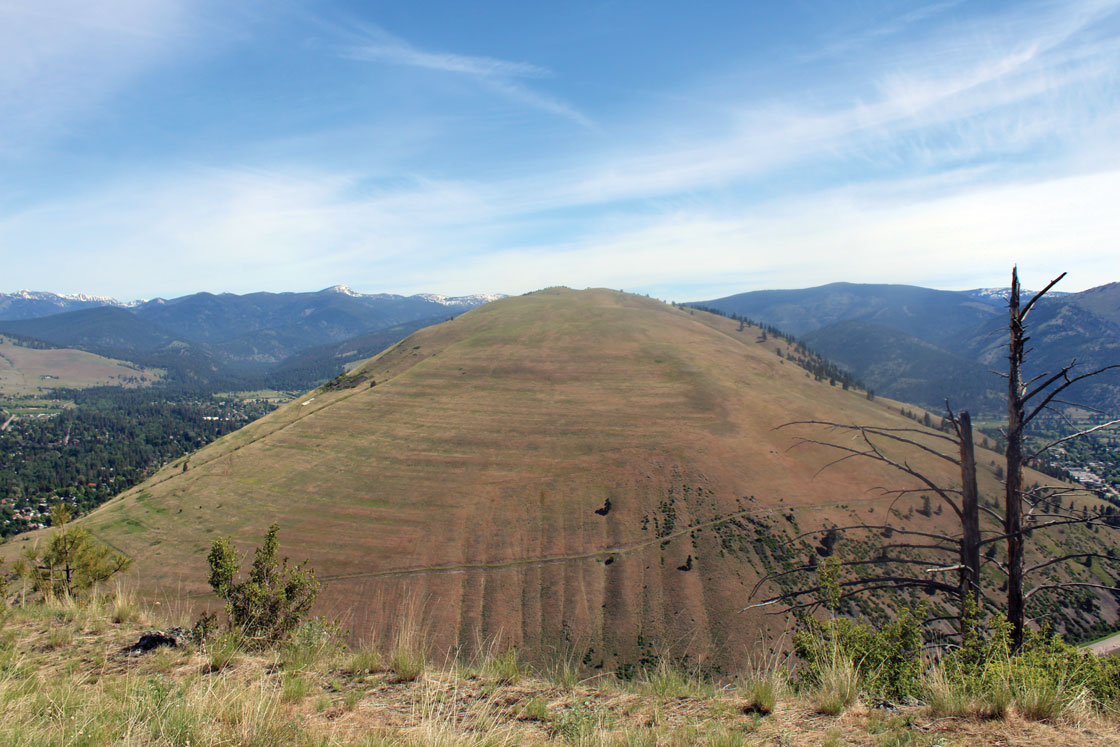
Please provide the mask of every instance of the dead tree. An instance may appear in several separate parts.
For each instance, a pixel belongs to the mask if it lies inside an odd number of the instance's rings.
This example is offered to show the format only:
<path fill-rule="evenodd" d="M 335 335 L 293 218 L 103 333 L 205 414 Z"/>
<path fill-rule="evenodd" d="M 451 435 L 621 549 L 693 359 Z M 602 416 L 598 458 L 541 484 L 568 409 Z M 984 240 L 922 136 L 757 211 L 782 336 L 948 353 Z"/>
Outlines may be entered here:
<path fill-rule="evenodd" d="M 1120 364 L 1107 365 L 1084 373 L 1077 373 L 1077 361 L 1073 360 L 1055 373 L 1042 373 L 1028 380 L 1023 380 L 1023 364 L 1027 349 L 1026 319 L 1038 301 L 1064 277 L 1064 272 L 1049 283 L 1024 305 L 1020 306 L 1020 285 L 1016 266 L 1013 270 L 1009 303 L 1009 365 L 1007 377 L 1007 394 L 1008 416 L 1006 434 L 1006 470 L 1004 504 L 1004 534 L 1007 550 L 1007 617 L 1012 627 L 1012 643 L 1015 650 L 1021 648 L 1026 620 L 1025 607 L 1028 597 L 1041 589 L 1024 592 L 1024 577 L 1027 572 L 1023 567 L 1026 532 L 1055 524 L 1047 524 L 1023 529 L 1023 507 L 1033 510 L 1042 496 L 1050 497 L 1048 491 L 1032 492 L 1023 490 L 1023 466 L 1058 444 L 1118 424 L 1120 420 L 1114 420 L 1072 433 L 1044 446 L 1027 457 L 1024 453 L 1024 439 L 1027 426 L 1053 404 L 1073 404 L 1058 398 L 1073 384 L 1113 369 L 1120 368 Z M 1037 570 L 1052 563 L 1030 569 Z M 1051 589 L 1061 585 L 1046 585 Z M 1088 520 L 1074 523 L 1092 523 Z M 1071 559 L 1067 557 L 1053 562 Z"/>
<path fill-rule="evenodd" d="M 808 532 L 795 537 L 791 542 L 828 531 L 880 533 L 893 540 L 895 533 L 905 539 L 882 543 L 879 557 L 841 562 L 840 567 L 852 569 L 882 566 L 919 568 L 924 575 L 901 573 L 891 570 L 881 575 L 867 573 L 839 582 L 841 600 L 869 591 L 915 589 L 955 596 L 958 610 L 954 618 L 962 621 L 970 597 L 979 600 L 984 593 L 980 583 L 980 512 L 971 421 L 967 411 L 956 414 L 947 406 L 946 422 L 952 426 L 951 435 L 930 429 L 912 428 L 891 428 L 818 421 L 796 421 L 778 427 L 805 426 L 827 427 L 857 435 L 856 446 L 813 438 L 799 438 L 793 446 L 818 445 L 841 452 L 841 456 L 825 465 L 818 473 L 849 459 L 866 459 L 884 464 L 914 479 L 919 487 L 882 491 L 894 497 L 887 515 L 901 499 L 917 494 L 933 493 L 960 521 L 960 531 L 953 533 L 913 530 L 890 524 L 860 524 Z M 909 462 L 890 457 L 884 448 L 888 445 L 900 445 L 954 465 L 960 476 L 960 487 L 942 485 Z M 823 589 L 819 584 L 778 593 L 744 609 L 782 603 L 788 604 L 784 612 L 803 610 L 820 604 L 812 597 Z M 792 574 L 816 570 L 813 566 L 806 565 L 767 575 L 757 583 L 752 596 L 767 582 Z M 958 580 L 955 585 L 943 580 L 941 574 L 957 572 Z"/>
<path fill-rule="evenodd" d="M 1120 420 L 1111 420 L 1064 435 L 1027 454 L 1024 450 L 1027 425 L 1055 404 L 1074 405 L 1061 397 L 1076 383 L 1120 367 L 1116 363 L 1080 373 L 1075 359 L 1054 373 L 1048 372 L 1023 380 L 1023 361 L 1028 352 L 1025 320 L 1040 299 L 1064 277 L 1065 272 L 1021 306 L 1017 269 L 1013 269 L 1009 308 L 1008 417 L 1003 515 L 981 504 L 978 493 L 973 436 L 969 412 L 955 413 L 945 404 L 952 435 L 913 428 L 896 429 L 818 421 L 802 421 L 781 426 L 808 425 L 838 429 L 859 435 L 858 447 L 812 438 L 799 438 L 795 445 L 813 444 L 841 451 L 843 455 L 821 470 L 855 457 L 881 462 L 917 480 L 921 488 L 885 491 L 901 497 L 920 492 L 933 492 L 954 512 L 961 526 L 953 533 L 917 531 L 889 524 L 877 525 L 863 524 L 813 531 L 795 537 L 793 541 L 824 532 L 882 531 L 915 540 L 883 544 L 879 558 L 840 563 L 843 568 L 858 568 L 883 565 L 908 566 L 932 565 L 924 576 L 889 573 L 882 575 L 866 574 L 841 582 L 842 599 L 867 591 L 914 588 L 956 594 L 961 618 L 970 594 L 979 602 L 991 598 L 982 585 L 984 564 L 989 564 L 1007 576 L 1006 616 L 1012 627 L 1012 646 L 1018 651 L 1023 641 L 1028 601 L 1041 592 L 1084 588 L 1120 592 L 1118 586 L 1077 582 L 1040 584 L 1026 591 L 1024 581 L 1035 573 L 1072 560 L 1120 563 L 1115 555 L 1092 552 L 1071 553 L 1024 567 L 1026 541 L 1032 532 L 1070 525 L 1120 527 L 1111 515 L 1051 511 L 1056 496 L 1087 491 L 1074 487 L 1036 486 L 1024 489 L 1023 468 L 1056 445 L 1120 424 Z M 881 443 L 899 443 L 955 465 L 959 469 L 960 487 L 940 486 L 908 462 L 887 457 Z M 781 592 L 744 609 L 788 602 L 787 612 L 818 606 L 819 602 L 805 599 L 821 591 L 820 584 Z M 752 591 L 752 597 L 765 583 L 791 574 L 815 570 L 808 565 L 765 576 Z M 982 548 L 1006 542 L 1006 564 L 993 557 L 980 558 Z M 956 587 L 928 575 L 954 571 L 960 574 Z M 980 513 L 987 514 L 1001 530 L 981 530 Z M 910 550 L 926 556 L 922 560 L 891 553 Z M 917 440 L 919 434 L 940 444 L 938 449 Z M 932 562 L 937 558 L 956 558 L 956 564 Z M 1050 518 L 1044 521 L 1039 518 L 1044 509 Z"/>

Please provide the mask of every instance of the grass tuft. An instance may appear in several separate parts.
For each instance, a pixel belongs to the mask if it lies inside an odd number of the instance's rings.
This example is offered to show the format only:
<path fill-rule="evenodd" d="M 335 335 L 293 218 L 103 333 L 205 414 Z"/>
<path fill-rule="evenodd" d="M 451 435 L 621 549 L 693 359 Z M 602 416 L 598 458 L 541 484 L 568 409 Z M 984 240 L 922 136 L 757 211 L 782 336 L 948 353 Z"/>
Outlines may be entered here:
<path fill-rule="evenodd" d="M 748 677 L 742 688 L 746 702 L 744 712 L 767 715 L 773 712 L 785 687 L 784 679 L 779 671 L 771 671 L 769 672 L 757 672 Z"/>
<path fill-rule="evenodd" d="M 69 646 L 73 639 L 73 629 L 67 625 L 54 627 L 48 632 L 46 644 L 49 649 L 57 649 Z"/>
<path fill-rule="evenodd" d="M 309 681 L 304 677 L 298 674 L 286 673 L 282 680 L 282 700 L 287 703 L 297 702 L 303 699 L 310 693 L 311 685 Z"/>
<path fill-rule="evenodd" d="M 524 673 L 523 668 L 519 660 L 516 649 L 510 648 L 500 654 L 488 657 L 483 663 L 483 676 L 498 684 L 504 685 L 513 684 L 520 680 Z"/>
<path fill-rule="evenodd" d="M 244 642 L 238 634 L 230 632 L 213 636 L 207 642 L 206 647 L 211 670 L 217 671 L 234 665 L 244 650 Z"/>
<path fill-rule="evenodd" d="M 378 672 L 384 668 L 383 658 L 379 650 L 368 644 L 352 654 L 343 669 L 349 674 L 359 676 Z"/>
<path fill-rule="evenodd" d="M 132 592 L 125 592 L 122 587 L 118 585 L 110 599 L 110 616 L 114 624 L 128 623 L 141 620 L 141 608 Z"/>
<path fill-rule="evenodd" d="M 847 658 L 836 652 L 831 661 L 821 668 L 818 684 L 812 696 L 814 706 L 822 713 L 833 716 L 838 715 L 855 703 L 860 691 L 858 668 Z"/>
<path fill-rule="evenodd" d="M 411 682 L 417 680 L 423 673 L 427 664 L 425 655 L 417 649 L 404 647 L 397 647 L 390 656 L 389 668 L 399 682 Z"/>
<path fill-rule="evenodd" d="M 716 689 L 696 672 L 686 672 L 675 666 L 667 658 L 661 657 L 655 665 L 644 670 L 633 684 L 632 689 L 641 694 L 654 695 L 661 697 L 703 697 L 713 695 Z"/>

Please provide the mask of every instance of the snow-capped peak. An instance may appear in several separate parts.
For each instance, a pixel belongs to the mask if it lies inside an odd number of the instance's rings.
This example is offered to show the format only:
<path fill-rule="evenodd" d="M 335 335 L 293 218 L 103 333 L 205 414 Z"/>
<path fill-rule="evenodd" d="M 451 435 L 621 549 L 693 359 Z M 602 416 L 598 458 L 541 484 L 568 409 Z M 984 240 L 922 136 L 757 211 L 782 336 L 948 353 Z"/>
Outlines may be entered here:
<path fill-rule="evenodd" d="M 68 301 L 86 303 L 98 303 L 106 305 L 120 305 L 120 302 L 111 297 L 87 295 L 88 294 L 59 294 L 50 292 L 38 291 L 33 291 L 26 289 L 21 289 L 12 294 L 12 296 L 30 300 L 41 300 L 48 301 L 61 299 Z"/>
<path fill-rule="evenodd" d="M 1010 297 L 1011 288 L 1007 287 L 991 287 L 989 288 L 982 288 L 965 291 L 970 296 L 989 301 L 1007 301 Z M 1034 296 L 1036 291 L 1020 289 L 1020 297 L 1028 299 Z M 1054 296 L 1069 295 L 1065 292 L 1052 290 L 1048 292 L 1048 296 Z"/>
<path fill-rule="evenodd" d="M 335 285 L 325 289 L 325 292 L 332 292 L 354 297 L 360 297 L 364 295 L 353 290 L 347 286 L 343 285 Z"/>
<path fill-rule="evenodd" d="M 504 294 L 475 294 L 466 296 L 450 297 L 439 294 L 421 293 L 415 297 L 450 307 L 475 307 L 503 298 L 508 297 Z"/>

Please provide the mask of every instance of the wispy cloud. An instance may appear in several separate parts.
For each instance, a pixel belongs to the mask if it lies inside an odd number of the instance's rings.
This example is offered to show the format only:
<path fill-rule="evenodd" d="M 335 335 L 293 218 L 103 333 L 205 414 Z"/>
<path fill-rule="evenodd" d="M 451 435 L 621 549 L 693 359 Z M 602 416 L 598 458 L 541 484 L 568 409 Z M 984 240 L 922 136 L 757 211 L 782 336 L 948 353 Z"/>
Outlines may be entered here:
<path fill-rule="evenodd" d="M 0 157 L 25 156 L 28 151 L 70 129 L 140 73 L 165 58 L 184 32 L 188 13 L 181 0 L 109 0 L 92 4 L 78 0 L 45 0 L 33 3 L 0 3 Z"/>
<path fill-rule="evenodd" d="M 793 169 L 810 168 L 820 172 L 839 171 L 849 180 L 862 178 L 860 164 L 877 180 L 884 170 L 927 172 L 976 164 L 976 159 L 1005 166 L 1037 148 L 1078 149 L 1079 139 L 1120 113 L 1120 97 L 1111 92 L 1120 82 L 1120 35 L 1082 44 L 1069 43 L 1117 13 L 1120 2 L 1087 5 L 1084 11 L 1047 6 L 1028 17 L 1007 21 L 1013 32 L 996 39 L 973 28 L 970 44 L 962 46 L 960 31 L 910 43 L 909 56 L 876 75 L 870 93 L 859 95 L 849 89 L 808 99 L 799 95 L 740 103 L 737 119 L 727 122 L 724 133 L 691 140 L 674 138 L 664 144 L 641 139 L 627 152 L 596 157 L 580 177 L 567 185 L 565 198 L 579 204 L 650 198 L 695 190 L 725 191 L 739 184 L 775 178 Z M 1098 142 L 1096 157 L 1106 164 L 1120 154 L 1120 142 Z M 1034 167 L 1063 168 L 1045 159 L 1033 159 Z M 821 97 L 834 101 L 830 106 L 819 103 Z"/>
<path fill-rule="evenodd" d="M 521 80 L 553 77 L 552 71 L 531 63 L 498 59 L 484 56 L 472 56 L 423 50 L 377 26 L 363 25 L 360 31 L 360 40 L 343 48 L 342 55 L 350 59 L 384 63 L 468 76 L 489 89 L 542 111 L 563 117 L 584 127 L 592 127 L 592 121 L 572 105 L 556 97 L 529 87 Z"/>
<path fill-rule="evenodd" d="M 919 34 L 888 54 L 867 59 L 863 78 L 815 79 L 813 88 L 760 97 L 752 91 L 722 90 L 720 113 L 701 123 L 678 107 L 614 113 L 608 130 L 626 137 L 572 137 L 556 147 L 497 154 L 506 161 L 454 163 L 440 147 L 467 152 L 456 128 L 392 124 L 409 135 L 408 147 L 391 147 L 389 138 L 329 131 L 318 134 L 354 158 L 329 165 L 299 156 L 323 147 L 286 139 L 242 151 L 239 165 L 127 173 L 80 196 L 60 197 L 0 218 L 0 247 L 28 247 L 4 266 L 22 285 L 115 294 L 231 290 L 314 288 L 342 282 L 363 290 L 518 291 L 558 283 L 643 289 L 680 299 L 710 297 L 747 288 L 806 285 L 841 279 L 938 284 L 953 287 L 1001 283 L 1008 264 L 1019 260 L 1044 273 L 1070 268 L 1072 287 L 1115 278 L 1115 238 L 1120 232 L 1114 197 L 1120 190 L 1120 38 L 1117 0 L 1082 4 L 1017 6 L 1006 15 Z M 430 51 L 372 27 L 349 39 L 334 29 L 351 59 L 451 76 L 541 111 L 586 124 L 581 112 L 541 90 L 558 76 L 532 63 Z M 35 247 L 54 247 L 50 268 L 33 258 Z M 500 141 L 504 124 L 485 120 L 486 134 Z M 61 267 L 72 281 L 60 288 Z"/>
<path fill-rule="evenodd" d="M 845 27 L 835 31 L 831 37 L 818 42 L 814 50 L 797 54 L 797 60 L 802 63 L 843 56 L 909 30 L 915 24 L 924 23 L 961 3 L 961 0 L 947 0 L 925 4 L 890 16 L 876 23 L 858 28 Z"/>
<path fill-rule="evenodd" d="M 536 78 L 550 76 L 550 72 L 544 68 L 529 63 L 503 60 L 481 56 L 470 56 L 421 50 L 377 27 L 364 26 L 365 43 L 351 47 L 343 53 L 353 59 L 385 62 L 393 64 L 485 77 L 531 77 Z"/>

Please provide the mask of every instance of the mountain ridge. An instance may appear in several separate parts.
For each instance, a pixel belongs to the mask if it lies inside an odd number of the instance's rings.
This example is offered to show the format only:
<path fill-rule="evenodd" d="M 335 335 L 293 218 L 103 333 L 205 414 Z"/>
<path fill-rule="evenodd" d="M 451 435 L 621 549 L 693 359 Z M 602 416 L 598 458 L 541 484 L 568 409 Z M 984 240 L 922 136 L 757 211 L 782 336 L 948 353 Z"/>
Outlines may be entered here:
<path fill-rule="evenodd" d="M 451 297 L 434 294 L 401 295 L 357 293 L 340 285 L 316 292 L 230 294 L 198 293 L 173 299 L 159 298 L 131 305 L 82 302 L 83 308 L 35 316 L 45 310 L 43 298 L 26 299 L 31 306 L 12 306 L 10 297 L 0 296 L 0 310 L 23 318 L 0 320 L 0 330 L 113 357 L 124 356 L 140 364 L 164 367 L 170 361 L 174 379 L 200 382 L 214 378 L 261 377 L 299 354 L 303 371 L 322 380 L 337 374 L 330 356 L 309 364 L 307 350 L 328 346 L 350 340 L 367 355 L 378 351 L 367 348 L 372 339 L 395 343 L 379 331 L 399 329 L 402 336 L 415 330 L 417 321 L 435 322 L 492 300 L 494 295 Z M 297 367 L 289 366 L 283 375 L 289 381 Z M 300 388 L 311 385 L 313 380 L 294 380 Z"/>
<path fill-rule="evenodd" d="M 822 353 L 844 364 L 851 372 L 884 394 L 938 410 L 948 398 L 955 408 L 970 408 L 977 412 L 996 412 L 1003 384 L 993 369 L 998 370 L 1006 341 L 1006 293 L 1001 289 L 942 291 L 903 285 L 835 283 L 806 289 L 749 292 L 693 304 L 739 315 L 801 335 Z M 1035 350 L 1027 359 L 1027 376 L 1058 369 L 1077 359 L 1079 373 L 1120 360 L 1120 283 L 1112 283 L 1076 293 L 1049 293 L 1041 299 L 1029 320 Z M 1108 376 L 1086 382 L 1082 389 L 1085 405 L 1120 414 L 1120 377 Z M 891 359 L 902 365 L 906 354 L 924 350 L 924 365 L 909 364 L 907 381 L 900 383 L 881 366 Z M 845 332 L 846 345 L 827 339 L 829 330 Z M 864 324 L 861 337 L 854 334 L 856 322 Z M 934 361 L 926 345 L 938 348 Z"/>

